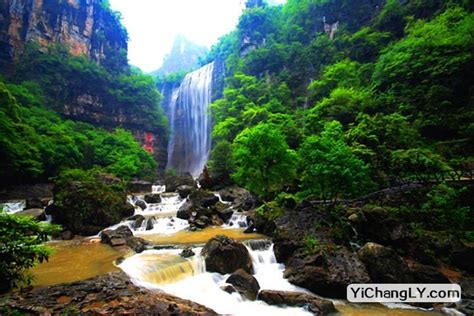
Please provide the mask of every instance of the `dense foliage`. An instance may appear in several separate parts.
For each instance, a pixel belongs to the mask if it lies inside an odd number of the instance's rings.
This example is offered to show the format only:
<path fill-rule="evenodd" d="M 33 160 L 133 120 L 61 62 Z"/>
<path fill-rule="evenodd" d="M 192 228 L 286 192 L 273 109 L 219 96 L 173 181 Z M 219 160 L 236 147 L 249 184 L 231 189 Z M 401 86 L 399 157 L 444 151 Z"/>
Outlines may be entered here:
<path fill-rule="evenodd" d="M 17 286 L 30 284 L 31 278 L 26 272 L 36 264 L 47 260 L 50 253 L 48 248 L 43 244 L 47 240 L 48 236 L 58 231 L 59 227 L 52 225 L 36 221 L 29 217 L 17 216 L 0 211 L 0 294 Z"/>
<path fill-rule="evenodd" d="M 64 229 L 74 233 L 86 236 L 98 234 L 102 229 L 120 222 L 125 217 L 134 215 L 134 207 L 127 203 L 127 199 L 125 185 L 121 180 L 96 170 L 84 171 L 77 169 L 73 169 L 62 172 L 55 180 L 54 204 L 47 208 L 47 212 L 54 217 L 54 222 L 62 225 Z"/>
<path fill-rule="evenodd" d="M 213 131 L 214 148 L 211 154 L 210 170 L 219 174 L 228 173 L 241 184 L 259 194 L 264 194 L 254 183 L 257 171 L 248 166 L 249 172 L 242 178 L 241 162 L 252 161 L 257 150 L 236 153 L 238 140 L 243 138 L 258 145 L 258 137 L 248 133 L 255 127 L 271 123 L 274 133 L 282 134 L 289 148 L 299 153 L 298 170 L 291 178 L 291 172 L 285 175 L 288 193 L 298 192 L 301 197 L 312 195 L 322 198 L 351 197 L 408 180 L 422 179 L 425 175 L 463 169 L 473 158 L 474 74 L 474 15 L 469 1 L 410 1 L 403 4 L 399 1 L 289 0 L 286 5 L 275 7 L 265 6 L 246 10 L 240 20 L 237 30 L 225 37 L 212 49 L 208 59 L 226 58 L 227 76 L 224 97 L 210 105 L 215 123 Z M 219 162 L 223 159 L 229 161 L 227 169 Z"/>
<path fill-rule="evenodd" d="M 68 168 L 78 168 L 89 169 L 93 167 L 100 167 L 109 172 L 126 179 L 145 176 L 152 174 L 156 167 L 156 163 L 150 154 L 144 151 L 129 132 L 122 129 L 117 129 L 112 133 L 88 124 L 61 119 L 59 115 L 43 106 L 44 99 L 38 86 L 32 83 L 25 83 L 18 85 L 0 82 L 0 150 L 0 177 L 7 183 L 45 180 Z"/>

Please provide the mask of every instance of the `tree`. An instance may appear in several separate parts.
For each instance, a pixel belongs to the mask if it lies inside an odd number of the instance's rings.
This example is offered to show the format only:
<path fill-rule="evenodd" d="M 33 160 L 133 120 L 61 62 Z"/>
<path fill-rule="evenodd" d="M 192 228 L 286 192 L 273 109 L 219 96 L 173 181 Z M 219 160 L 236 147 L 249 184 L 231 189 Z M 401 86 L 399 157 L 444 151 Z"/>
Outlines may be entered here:
<path fill-rule="evenodd" d="M 26 271 L 37 264 L 47 260 L 50 253 L 50 251 L 44 244 L 48 236 L 60 230 L 59 226 L 36 221 L 29 217 L 17 216 L 12 214 L 8 214 L 0 210 L 0 293 L 5 292 L 15 287 L 31 283 L 31 276 L 27 275 Z"/>
<path fill-rule="evenodd" d="M 219 141 L 213 148 L 210 155 L 209 168 L 212 174 L 212 176 L 223 181 L 230 180 L 230 175 L 232 171 L 232 146 L 229 142 L 225 141 Z"/>
<path fill-rule="evenodd" d="M 324 200 L 332 199 L 336 202 L 339 194 L 352 195 L 364 191 L 364 187 L 369 184 L 368 177 L 368 169 L 366 165 L 351 152 L 351 148 L 344 142 L 342 126 L 338 121 L 333 121 L 326 124 L 323 131 L 320 135 L 309 136 L 304 142 L 299 150 L 300 163 L 301 167 L 301 184 L 304 193 L 316 195 Z"/>
<path fill-rule="evenodd" d="M 246 129 L 237 136 L 232 145 L 233 153 L 232 158 L 235 170 L 231 177 L 239 184 L 267 199 L 272 197 L 273 193 L 281 189 L 285 183 L 291 182 L 294 177 L 297 157 L 295 152 L 289 149 L 284 136 L 273 125 L 262 123 L 254 127 Z"/>

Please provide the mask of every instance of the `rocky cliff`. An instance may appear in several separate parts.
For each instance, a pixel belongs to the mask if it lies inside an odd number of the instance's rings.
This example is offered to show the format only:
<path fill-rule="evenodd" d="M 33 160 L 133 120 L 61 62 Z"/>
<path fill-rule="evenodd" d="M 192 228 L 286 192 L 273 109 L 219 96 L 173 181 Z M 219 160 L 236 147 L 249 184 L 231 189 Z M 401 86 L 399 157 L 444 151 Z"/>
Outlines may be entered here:
<path fill-rule="evenodd" d="M 21 55 L 27 43 L 34 42 L 44 46 L 52 44 L 61 44 L 67 47 L 72 55 L 85 55 L 98 62 L 106 64 L 112 60 L 126 66 L 127 36 L 126 31 L 121 25 L 114 12 L 108 9 L 104 1 L 100 0 L 0 0 L 0 58 L 5 63 L 10 63 Z M 119 62 L 116 58 L 117 52 L 122 52 L 123 57 Z"/>

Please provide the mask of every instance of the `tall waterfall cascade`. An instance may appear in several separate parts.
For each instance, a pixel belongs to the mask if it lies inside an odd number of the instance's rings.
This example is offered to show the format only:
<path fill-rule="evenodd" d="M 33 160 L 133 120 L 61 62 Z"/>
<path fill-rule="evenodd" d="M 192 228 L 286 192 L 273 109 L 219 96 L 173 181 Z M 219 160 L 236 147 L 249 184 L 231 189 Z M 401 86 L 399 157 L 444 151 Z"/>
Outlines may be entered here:
<path fill-rule="evenodd" d="M 208 107 L 212 100 L 212 84 L 214 68 L 214 63 L 211 63 L 191 73 L 187 74 L 180 86 L 174 90 L 170 101 L 168 115 L 170 123 L 170 140 L 168 146 L 168 156 L 167 169 L 173 169 L 180 173 L 190 172 L 194 177 L 198 177 L 203 170 L 207 162 L 211 145 L 211 119 Z"/>

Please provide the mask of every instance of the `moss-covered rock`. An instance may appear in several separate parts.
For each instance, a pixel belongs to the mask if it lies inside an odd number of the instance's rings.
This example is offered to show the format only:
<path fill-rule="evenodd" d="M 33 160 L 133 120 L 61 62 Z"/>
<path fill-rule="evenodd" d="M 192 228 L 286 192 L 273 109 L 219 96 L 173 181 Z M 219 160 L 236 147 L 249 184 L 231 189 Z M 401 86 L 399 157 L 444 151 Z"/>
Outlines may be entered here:
<path fill-rule="evenodd" d="M 126 217 L 132 216 L 134 212 L 134 207 L 127 202 L 126 192 L 124 183 L 120 179 L 94 171 L 69 170 L 64 172 L 55 180 L 54 195 L 54 204 L 48 207 L 46 212 L 53 216 L 53 221 L 62 225 L 64 229 L 80 235 L 95 235 L 105 228 L 119 222 Z"/>

